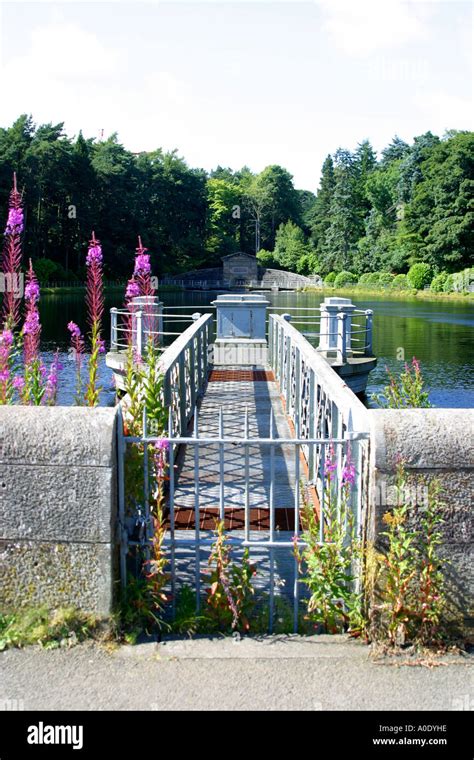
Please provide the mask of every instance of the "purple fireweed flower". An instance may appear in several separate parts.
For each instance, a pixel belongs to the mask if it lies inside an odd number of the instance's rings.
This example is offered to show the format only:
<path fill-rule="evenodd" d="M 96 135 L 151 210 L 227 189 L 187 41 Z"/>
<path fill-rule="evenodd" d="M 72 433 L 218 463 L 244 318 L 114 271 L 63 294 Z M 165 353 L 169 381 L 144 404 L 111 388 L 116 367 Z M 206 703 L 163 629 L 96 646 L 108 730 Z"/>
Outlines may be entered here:
<path fill-rule="evenodd" d="M 154 458 L 157 478 L 160 479 L 164 477 L 166 466 L 166 452 L 169 448 L 169 440 L 162 437 L 156 441 L 155 446 L 155 453 Z"/>
<path fill-rule="evenodd" d="M 34 280 L 30 282 L 25 286 L 25 300 L 35 303 L 39 301 L 40 297 L 40 289 L 39 285 L 37 281 Z"/>
<path fill-rule="evenodd" d="M 150 258 L 149 254 L 141 253 L 136 256 L 135 261 L 134 272 L 134 276 L 137 276 L 146 274 L 150 274 L 151 270 Z"/>
<path fill-rule="evenodd" d="M 345 464 L 343 468 L 342 475 L 342 484 L 353 485 L 355 484 L 356 476 L 356 470 L 355 465 L 352 459 L 350 450 L 348 450 Z"/>
<path fill-rule="evenodd" d="M 37 311 L 32 311 L 27 314 L 23 328 L 23 335 L 34 335 L 40 330 L 40 326 L 39 315 Z"/>
<path fill-rule="evenodd" d="M 412 365 L 416 372 L 418 373 L 420 370 L 420 366 L 419 361 L 415 358 L 417 357 L 413 357 L 412 360 Z"/>
<path fill-rule="evenodd" d="M 58 350 L 56 351 L 48 373 L 46 381 L 45 394 L 44 398 L 46 403 L 49 405 L 53 405 L 56 401 L 59 378 L 59 372 L 63 369 L 63 365 L 60 363 Z"/>
<path fill-rule="evenodd" d="M 325 476 L 331 478 L 333 472 L 335 472 L 337 468 L 337 464 L 335 460 L 335 454 L 333 445 L 331 445 L 330 449 L 325 461 Z"/>
<path fill-rule="evenodd" d="M 6 348 L 10 348 L 13 344 L 13 340 L 14 340 L 12 331 L 8 329 L 4 329 L 0 334 L 0 346 L 2 346 Z"/>
<path fill-rule="evenodd" d="M 24 389 L 25 385 L 25 381 L 23 377 L 19 376 L 15 376 L 12 383 L 14 389 L 20 392 Z"/>
<path fill-rule="evenodd" d="M 19 235 L 23 231 L 24 225 L 23 210 L 20 208 L 10 208 L 9 210 L 7 224 L 5 230 L 5 235 Z"/>
<path fill-rule="evenodd" d="M 125 295 L 127 300 L 131 300 L 136 297 L 140 296 L 141 292 L 139 284 L 132 278 L 128 282 Z"/>
<path fill-rule="evenodd" d="M 102 264 L 103 257 L 102 256 L 102 250 L 100 244 L 96 244 L 90 246 L 86 259 L 86 265 L 89 266 L 95 263 Z"/>
<path fill-rule="evenodd" d="M 0 383 L 5 383 L 9 380 L 10 376 L 10 371 L 7 369 L 2 369 L 0 372 Z"/>
<path fill-rule="evenodd" d="M 88 312 L 88 322 L 92 330 L 96 326 L 97 332 L 100 332 L 100 323 L 103 313 L 104 306 L 102 272 L 102 255 L 100 246 L 93 231 L 86 262 L 88 266 L 87 279 L 86 301 Z"/>
<path fill-rule="evenodd" d="M 105 340 L 99 337 L 97 340 L 99 354 L 104 354 L 106 351 L 105 344 Z"/>
<path fill-rule="evenodd" d="M 40 289 L 32 265 L 31 258 L 29 261 L 29 268 L 26 275 L 27 281 L 25 290 L 26 310 L 25 320 L 23 328 L 24 344 L 23 349 L 25 365 L 28 365 L 39 356 L 41 327 L 38 307 L 38 303 L 40 296 Z"/>
<path fill-rule="evenodd" d="M 22 256 L 21 233 L 23 229 L 23 215 L 21 194 L 17 190 L 16 174 L 13 173 L 13 188 L 10 194 L 8 220 L 5 232 L 4 246 L 1 258 L 1 270 L 3 274 L 13 278 L 20 276 L 21 260 Z M 3 298 L 1 322 L 15 328 L 20 322 L 20 300 L 14 290 L 9 288 L 4 294 Z"/>
<path fill-rule="evenodd" d="M 77 324 L 72 321 L 70 321 L 67 326 L 67 328 L 71 333 L 71 337 L 81 338 L 81 333 L 80 329 Z"/>

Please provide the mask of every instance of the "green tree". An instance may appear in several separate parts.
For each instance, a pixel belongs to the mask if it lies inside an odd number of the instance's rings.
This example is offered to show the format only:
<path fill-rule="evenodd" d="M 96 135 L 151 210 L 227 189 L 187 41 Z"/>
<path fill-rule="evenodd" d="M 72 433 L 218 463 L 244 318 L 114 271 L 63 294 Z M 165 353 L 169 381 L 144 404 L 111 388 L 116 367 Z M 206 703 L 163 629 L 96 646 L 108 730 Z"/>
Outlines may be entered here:
<path fill-rule="evenodd" d="M 232 182 L 222 178 L 210 178 L 207 182 L 207 195 L 208 215 L 206 245 L 206 252 L 209 258 L 208 264 L 213 260 L 218 263 L 219 257 L 237 251 L 238 247 L 237 237 L 239 232 L 240 214 L 240 197 L 238 189 Z"/>
<path fill-rule="evenodd" d="M 335 185 L 334 163 L 331 155 L 328 155 L 323 163 L 320 184 L 314 204 L 307 211 L 305 217 L 311 233 L 311 238 L 314 246 L 324 263 L 327 254 L 326 235 L 331 223 L 331 206 L 333 198 Z"/>
<path fill-rule="evenodd" d="M 299 272 L 307 268 L 309 264 L 308 258 L 313 252 L 312 248 L 306 242 L 303 230 L 292 222 L 288 220 L 285 224 L 281 224 L 277 232 L 274 253 L 274 257 L 281 267 L 286 270 Z"/>
<path fill-rule="evenodd" d="M 323 264 L 325 271 L 333 268 L 339 270 L 347 269 L 351 265 L 356 249 L 358 240 L 362 237 L 363 229 L 357 206 L 357 175 L 354 157 L 348 150 L 339 149 L 335 155 L 335 185 L 330 210 L 331 222 L 326 234 L 326 250 Z"/>

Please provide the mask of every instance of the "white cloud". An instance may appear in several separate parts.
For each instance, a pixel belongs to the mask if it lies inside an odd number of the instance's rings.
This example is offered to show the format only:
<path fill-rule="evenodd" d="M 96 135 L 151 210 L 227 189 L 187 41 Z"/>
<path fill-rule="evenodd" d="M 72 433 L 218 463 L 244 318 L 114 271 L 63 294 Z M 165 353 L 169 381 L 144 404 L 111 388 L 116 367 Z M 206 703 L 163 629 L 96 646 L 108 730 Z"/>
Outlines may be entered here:
<path fill-rule="evenodd" d="M 420 91 L 413 101 L 414 107 L 421 110 L 430 130 L 435 133 L 441 134 L 448 129 L 455 129 L 474 130 L 474 104 L 472 98 L 465 98 L 439 91 L 434 91 L 430 92 Z"/>
<path fill-rule="evenodd" d="M 425 3 L 402 2 L 398 0 L 318 0 L 325 17 L 324 28 L 337 48 L 348 55 L 362 56 L 371 54 L 375 51 L 398 47 L 424 39 L 427 33 L 426 21 L 429 16 L 429 10 Z"/>
<path fill-rule="evenodd" d="M 2 76 L 29 77 L 36 79 L 44 77 L 65 81 L 71 79 L 101 78 L 118 73 L 119 57 L 116 51 L 103 45 L 98 35 L 91 33 L 76 25 L 69 23 L 55 23 L 37 27 L 32 30 L 29 45 L 25 52 L 6 63 Z M 26 47 L 24 40 L 22 47 L 23 51 Z"/>

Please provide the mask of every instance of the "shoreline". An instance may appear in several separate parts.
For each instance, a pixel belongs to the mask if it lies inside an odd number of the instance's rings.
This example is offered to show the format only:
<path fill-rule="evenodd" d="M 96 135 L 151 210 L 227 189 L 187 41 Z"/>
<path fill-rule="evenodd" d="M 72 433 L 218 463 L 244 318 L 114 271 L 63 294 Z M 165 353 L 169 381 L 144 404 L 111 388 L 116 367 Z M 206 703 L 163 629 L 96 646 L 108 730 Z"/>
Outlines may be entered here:
<path fill-rule="evenodd" d="M 297 292 L 302 292 L 307 293 L 312 292 L 327 295 L 346 296 L 376 296 L 390 300 L 423 300 L 464 302 L 468 304 L 474 304 L 474 293 L 470 292 L 457 293 L 459 292 L 442 293 L 426 290 L 393 290 L 389 288 L 383 289 L 355 287 L 339 288 L 326 287 L 320 288 L 313 286 L 308 286 Z"/>

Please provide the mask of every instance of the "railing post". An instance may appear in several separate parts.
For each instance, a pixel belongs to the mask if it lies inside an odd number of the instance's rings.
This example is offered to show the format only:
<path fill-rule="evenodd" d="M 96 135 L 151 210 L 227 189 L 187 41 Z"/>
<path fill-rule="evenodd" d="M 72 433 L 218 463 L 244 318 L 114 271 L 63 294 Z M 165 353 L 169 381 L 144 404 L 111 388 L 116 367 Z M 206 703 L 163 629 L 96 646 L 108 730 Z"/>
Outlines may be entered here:
<path fill-rule="evenodd" d="M 135 316 L 136 318 L 136 349 L 138 356 L 142 357 L 143 343 L 143 311 L 138 311 Z"/>
<path fill-rule="evenodd" d="M 372 340 L 373 332 L 373 310 L 369 309 L 365 311 L 366 320 L 365 329 L 366 327 L 365 338 L 365 356 L 372 356 L 373 352 Z"/>
<path fill-rule="evenodd" d="M 195 359 L 196 359 L 196 354 L 194 338 L 191 341 L 189 348 L 189 359 L 190 381 L 190 391 L 191 405 L 194 410 L 196 402 L 197 394 L 197 383 Z"/>
<path fill-rule="evenodd" d="M 346 361 L 346 326 L 347 314 L 343 312 L 339 312 L 337 316 L 337 349 L 338 361 L 343 365 Z"/>
<path fill-rule="evenodd" d="M 309 396 L 308 402 L 309 416 L 308 436 L 310 439 L 316 437 L 315 427 L 316 423 L 315 382 L 315 373 L 312 367 L 309 371 L 309 388 L 308 392 Z M 315 457 L 314 444 L 308 444 L 308 462 L 309 480 L 316 480 L 315 465 Z"/>
<path fill-rule="evenodd" d="M 295 424 L 296 426 L 296 421 L 301 419 L 301 357 L 299 348 L 295 345 L 294 357 L 295 355 L 295 388 L 294 407 L 293 411 Z"/>
<path fill-rule="evenodd" d="M 268 330 L 268 359 L 270 366 L 273 366 L 273 323 L 271 319 L 271 315 L 269 315 Z"/>
<path fill-rule="evenodd" d="M 291 390 L 291 339 L 288 335 L 286 338 L 286 370 L 285 374 L 286 408 L 286 412 L 289 416 L 290 412 Z"/>
<path fill-rule="evenodd" d="M 110 311 L 111 315 L 111 351 L 117 350 L 118 347 L 117 332 L 118 311 L 116 307 L 112 307 Z"/>
<path fill-rule="evenodd" d="M 172 401 L 171 378 L 171 369 L 169 369 L 164 373 L 163 386 L 163 393 L 164 407 L 168 412 L 168 422 L 169 428 L 172 432 L 174 429 L 173 425 L 172 412 Z"/>
<path fill-rule="evenodd" d="M 178 360 L 179 384 L 179 402 L 180 424 L 180 435 L 185 435 L 187 427 L 186 404 L 186 389 L 185 366 L 185 354 L 183 350 L 179 355 Z"/>
<path fill-rule="evenodd" d="M 208 354 L 210 342 L 210 325 L 211 324 L 207 323 L 202 332 L 203 344 L 203 385 L 206 381 L 208 372 L 208 362 L 209 358 Z"/>

